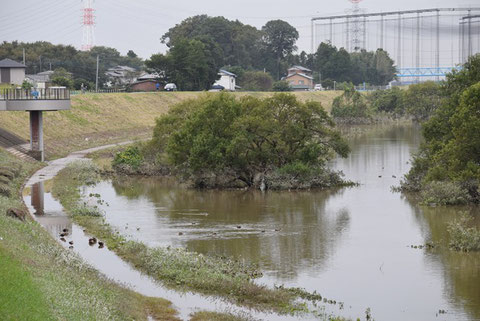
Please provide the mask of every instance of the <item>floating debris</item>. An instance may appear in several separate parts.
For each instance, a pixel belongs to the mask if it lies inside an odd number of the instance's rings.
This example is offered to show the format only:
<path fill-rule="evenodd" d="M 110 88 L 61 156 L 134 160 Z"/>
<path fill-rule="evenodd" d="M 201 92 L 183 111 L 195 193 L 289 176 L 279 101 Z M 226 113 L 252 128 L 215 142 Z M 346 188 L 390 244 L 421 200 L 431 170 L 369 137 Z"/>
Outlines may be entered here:
<path fill-rule="evenodd" d="M 180 236 L 184 234 L 183 232 L 179 232 L 178 235 Z"/>

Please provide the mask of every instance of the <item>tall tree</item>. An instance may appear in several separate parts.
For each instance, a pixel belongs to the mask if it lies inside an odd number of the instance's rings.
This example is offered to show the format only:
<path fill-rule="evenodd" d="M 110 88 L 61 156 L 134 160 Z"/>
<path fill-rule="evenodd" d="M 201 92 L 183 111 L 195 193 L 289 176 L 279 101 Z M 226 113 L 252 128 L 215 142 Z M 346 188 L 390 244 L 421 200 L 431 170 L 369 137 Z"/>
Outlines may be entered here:
<path fill-rule="evenodd" d="M 262 27 L 263 35 L 263 40 L 267 53 L 273 56 L 276 61 L 276 78 L 280 80 L 281 63 L 290 54 L 297 49 L 295 44 L 299 37 L 298 31 L 288 23 L 282 20 L 272 20 Z"/>
<path fill-rule="evenodd" d="M 174 82 L 180 90 L 208 90 L 218 77 L 218 70 L 222 63 L 220 49 L 217 44 L 210 39 L 205 38 L 203 39 L 179 39 L 176 43 L 166 55 L 160 54 L 152 55 L 151 59 L 146 61 L 146 66 L 150 69 L 159 73 L 165 82 Z"/>

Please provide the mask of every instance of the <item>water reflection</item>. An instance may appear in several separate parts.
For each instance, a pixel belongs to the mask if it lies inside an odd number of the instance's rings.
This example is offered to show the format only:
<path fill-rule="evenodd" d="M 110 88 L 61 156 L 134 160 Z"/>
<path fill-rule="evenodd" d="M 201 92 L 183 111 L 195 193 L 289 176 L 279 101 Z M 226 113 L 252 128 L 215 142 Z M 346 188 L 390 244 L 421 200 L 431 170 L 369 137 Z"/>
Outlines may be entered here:
<path fill-rule="evenodd" d="M 200 191 L 184 189 L 170 181 L 140 178 L 126 178 L 103 182 L 97 186 L 86 190 L 86 194 L 99 193 L 110 206 L 104 206 L 107 221 L 124 233 L 152 245 L 164 245 L 183 246 L 198 252 L 230 256 L 258 263 L 267 274 L 260 280 L 266 284 L 283 283 L 289 286 L 300 286 L 346 303 L 349 308 L 341 313 L 346 317 L 355 318 L 364 314 L 366 307 L 371 307 L 375 320 L 480 320 L 480 263 L 477 255 L 466 255 L 439 249 L 431 251 L 409 248 L 410 244 L 423 244 L 430 240 L 446 242 L 446 222 L 458 214 L 458 209 L 423 209 L 400 194 L 391 192 L 390 187 L 398 184 L 402 176 L 408 171 L 410 158 L 420 144 L 419 127 L 392 127 L 351 138 L 352 153 L 349 158 L 336 160 L 331 166 L 344 172 L 347 178 L 359 182 L 360 186 L 346 189 L 304 192 Z M 436 316 L 439 309 L 449 311 L 444 315 Z"/>
<path fill-rule="evenodd" d="M 326 260 L 334 251 L 344 233 L 348 230 L 350 219 L 348 210 L 344 208 L 329 210 L 328 199 L 335 195 L 341 195 L 346 190 L 339 190 L 308 192 L 272 192 L 266 193 L 247 191 L 202 191 L 186 190 L 171 184 L 160 184 L 158 179 L 132 179 L 124 178 L 115 180 L 111 183 L 117 196 L 125 197 L 121 200 L 107 201 L 111 205 L 106 209 L 108 218 L 121 225 L 134 222 L 140 226 L 142 221 L 151 223 L 141 227 L 140 232 L 134 231 L 135 236 L 154 245 L 171 244 L 177 246 L 185 246 L 191 250 L 203 253 L 233 256 L 259 263 L 264 270 L 270 270 L 283 279 L 288 279 L 297 274 L 301 262 L 315 263 L 320 270 Z M 142 209 L 124 214 L 125 202 L 132 202 Z M 96 186 L 95 191 L 106 197 L 110 182 Z M 148 198 L 148 203 L 141 201 Z"/>
<path fill-rule="evenodd" d="M 36 220 L 53 236 L 57 238 L 64 229 L 68 229 L 70 231 L 72 227 L 72 222 L 63 211 L 62 206 L 54 199 L 50 193 L 45 193 L 45 182 L 42 181 L 34 184 L 30 188 L 31 193 L 29 203 L 27 195 L 26 204 L 30 203 Z M 48 204 L 48 209 L 45 211 L 45 204 Z"/>

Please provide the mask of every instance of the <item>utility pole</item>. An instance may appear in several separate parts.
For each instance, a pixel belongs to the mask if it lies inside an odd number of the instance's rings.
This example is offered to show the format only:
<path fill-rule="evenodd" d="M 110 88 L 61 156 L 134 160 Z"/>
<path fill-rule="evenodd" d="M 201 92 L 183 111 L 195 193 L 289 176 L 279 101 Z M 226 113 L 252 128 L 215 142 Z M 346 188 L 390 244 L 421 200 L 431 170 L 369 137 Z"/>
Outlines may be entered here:
<path fill-rule="evenodd" d="M 24 66 L 26 61 L 25 60 L 25 48 L 23 48 L 23 62 Z"/>
<path fill-rule="evenodd" d="M 99 55 L 97 55 L 97 59 L 96 72 L 96 92 L 98 92 L 98 82 L 99 66 Z"/>

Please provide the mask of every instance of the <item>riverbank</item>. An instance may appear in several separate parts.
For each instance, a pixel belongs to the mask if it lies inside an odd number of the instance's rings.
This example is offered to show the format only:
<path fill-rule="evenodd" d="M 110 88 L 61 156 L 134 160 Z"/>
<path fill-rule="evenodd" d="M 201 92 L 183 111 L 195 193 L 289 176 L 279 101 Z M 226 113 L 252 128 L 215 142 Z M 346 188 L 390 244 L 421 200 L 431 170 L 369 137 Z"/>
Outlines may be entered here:
<path fill-rule="evenodd" d="M 74 222 L 85 228 L 88 233 L 105 243 L 107 247 L 137 269 L 159 281 L 171 288 L 184 291 L 194 291 L 209 295 L 220 296 L 236 304 L 257 310 L 268 311 L 284 314 L 308 311 L 305 302 L 321 302 L 322 298 L 320 295 L 308 293 L 300 289 L 272 288 L 256 284 L 252 280 L 262 275 L 254 266 L 221 256 L 206 256 L 178 248 L 162 247 L 151 248 L 140 242 L 129 239 L 107 224 L 97 206 L 85 204 L 79 188 L 84 185 L 92 184 L 99 179 L 98 174 L 92 164 L 86 163 L 75 163 L 61 171 L 55 179 L 52 193 L 62 204 L 71 215 Z M 101 196 L 97 195 L 97 202 L 101 202 Z"/>
<path fill-rule="evenodd" d="M 0 195 L 0 307 L 0 319 L 5 320 L 58 320 L 66 317 L 70 320 L 105 320 L 109 319 L 122 320 L 146 320 L 151 317 L 157 320 L 179 320 L 170 302 L 159 298 L 148 298 L 114 283 L 86 264 L 77 256 L 70 251 L 63 248 L 37 223 L 27 214 L 24 221 L 6 215 L 7 209 L 14 208 L 25 211 L 20 192 L 23 183 L 33 172 L 42 166 L 38 163 L 22 162 L 0 149 L 0 167 L 17 168 L 16 175 L 6 184 L 10 192 L 10 196 Z"/>
<path fill-rule="evenodd" d="M 160 92 L 158 93 L 122 93 L 77 95 L 72 97 L 72 105 L 71 110 L 45 113 L 44 120 L 44 134 L 46 154 L 47 159 L 53 159 L 65 156 L 74 151 L 128 140 L 143 139 L 151 137 L 156 118 L 168 111 L 170 107 L 180 102 L 206 94 L 202 92 Z M 29 124 L 28 113 L 22 112 L 10 112 L 1 114 L 0 127 L 13 133 L 27 140 L 29 139 Z M 326 110 L 330 110 L 333 99 L 342 93 L 340 91 L 330 92 L 300 92 L 292 93 L 301 101 L 314 100 L 322 103 Z M 273 93 L 257 92 L 238 92 L 231 94 L 237 97 L 250 96 L 262 98 L 273 95 Z"/>

